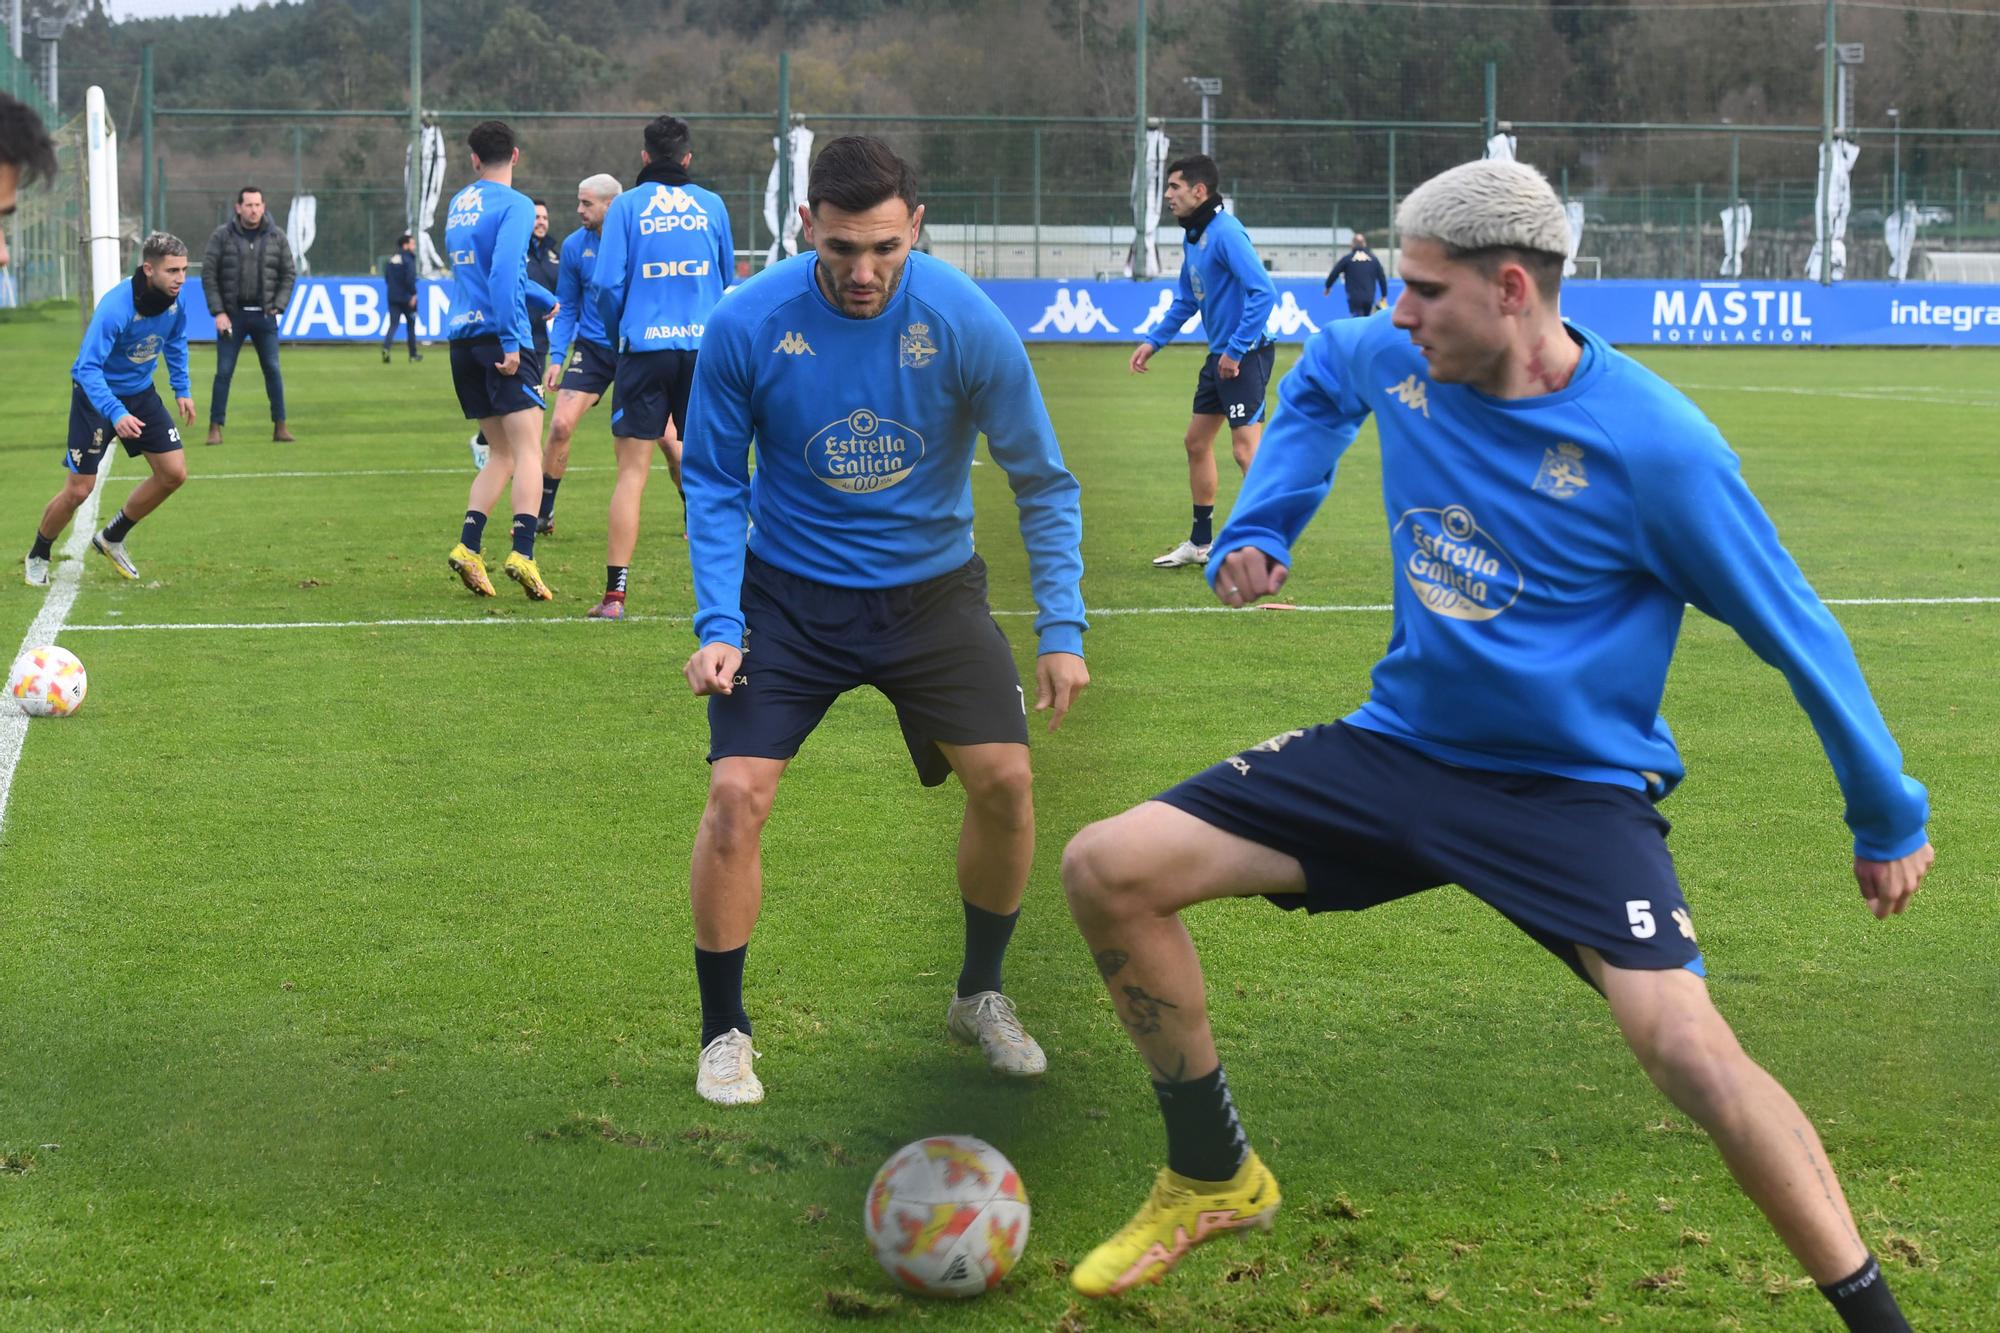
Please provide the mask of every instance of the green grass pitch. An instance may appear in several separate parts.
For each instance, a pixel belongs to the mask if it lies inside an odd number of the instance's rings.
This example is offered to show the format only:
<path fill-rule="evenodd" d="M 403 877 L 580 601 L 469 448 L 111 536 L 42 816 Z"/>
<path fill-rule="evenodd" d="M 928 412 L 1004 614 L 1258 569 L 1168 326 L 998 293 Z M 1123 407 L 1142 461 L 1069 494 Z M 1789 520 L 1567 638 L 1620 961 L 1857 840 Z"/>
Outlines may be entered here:
<path fill-rule="evenodd" d="M 1055 868 L 1066 837 L 1242 745 L 1352 708 L 1389 628 L 1379 611 L 1214 614 L 1197 574 L 1147 565 L 1185 531 L 1182 429 L 1197 354 L 1174 348 L 1137 379 L 1120 348 L 1036 348 L 1046 398 L 1084 492 L 1092 686 L 1056 736 L 1035 729 L 1039 854 L 1007 980 L 1052 1062 L 1038 1087 L 999 1084 L 942 1030 L 957 959 L 956 790 L 917 787 L 885 702 L 865 692 L 839 705 L 788 775 L 766 837 L 767 898 L 747 981 L 769 1101 L 729 1113 L 697 1099 L 686 863 L 705 784 L 705 715 L 681 682 L 691 591 L 672 487 L 656 472 L 625 625 L 581 621 L 599 586 L 611 456 L 603 411 L 585 419 L 542 565 L 560 600 L 475 602 L 444 568 L 471 476 L 443 355 L 383 367 L 373 348 L 286 348 L 294 446 L 268 444 L 255 367 L 238 373 L 228 445 L 188 450 L 193 481 L 130 539 L 144 578 L 123 584 L 94 556 L 61 639 L 87 662 L 92 693 L 77 718 L 29 726 L 0 849 L 0 1327 L 785 1328 L 851 1321 L 936 1328 L 1830 1329 L 1835 1322 L 1703 1138 L 1643 1080 L 1596 997 L 1498 917 L 1455 889 L 1338 920 L 1225 903 L 1192 912 L 1222 1049 L 1250 1134 L 1287 1191 L 1276 1232 L 1199 1250 L 1165 1285 L 1101 1307 L 1072 1300 L 1065 1268 L 1137 1206 L 1165 1149 L 1151 1095 L 1063 906 Z M 1915 773 L 1932 786 L 1938 869 L 1906 918 L 1877 924 L 1860 905 L 1832 774 L 1782 681 L 1724 629 L 1691 613 L 1666 703 L 1692 774 L 1666 808 L 1719 1006 L 1820 1127 L 1861 1223 L 1918 1328 L 1991 1330 L 2000 1306 L 2000 1060 L 1996 1060 L 2000 604 L 1908 601 L 2000 595 L 2000 355 L 1967 351 L 1641 351 L 1711 413 L 1822 596 L 1890 602 L 1836 607 Z M 1017 1163 L 1036 1208 L 1028 1253 L 1002 1289 L 962 1306 L 898 1296 L 861 1242 L 863 1188 L 894 1146 L 931 1131 L 985 1136 Z M 75 312 L 0 324 L 11 389 L 0 449 L 0 527 L 15 561 L 60 473 Z M 1385 602 L 1390 581 L 1371 428 L 1300 550 L 1289 598 L 1327 608 Z M 990 463 L 973 474 L 996 609 L 1031 609 L 1010 494 Z M 11 653 L 43 600 L 6 573 L 0 631 Z M 107 513 L 141 475 L 121 454 L 106 490 Z M 213 354 L 196 348 L 196 397 L 205 412 Z M 1029 619 L 1001 620 L 1031 671 Z"/>

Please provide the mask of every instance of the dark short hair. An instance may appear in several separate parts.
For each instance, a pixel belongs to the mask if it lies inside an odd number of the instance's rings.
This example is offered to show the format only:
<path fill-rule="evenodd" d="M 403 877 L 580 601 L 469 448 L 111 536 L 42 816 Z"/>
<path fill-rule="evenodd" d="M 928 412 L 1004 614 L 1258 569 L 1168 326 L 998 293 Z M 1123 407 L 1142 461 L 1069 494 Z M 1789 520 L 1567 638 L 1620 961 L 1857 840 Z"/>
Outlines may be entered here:
<path fill-rule="evenodd" d="M 806 192 L 808 207 L 815 210 L 823 202 L 847 212 L 862 212 L 897 197 L 913 210 L 917 203 L 917 183 L 914 168 L 883 141 L 871 136 L 841 136 L 825 144 L 811 165 Z"/>
<path fill-rule="evenodd" d="M 405 232 L 400 234 L 397 240 L 398 247 L 404 244 L 413 242 L 414 238 L 411 233 Z"/>
<path fill-rule="evenodd" d="M 644 130 L 644 149 L 655 164 L 671 163 L 676 165 L 691 152 L 691 132 L 687 123 L 672 115 L 662 114 L 647 124 Z"/>
<path fill-rule="evenodd" d="M 264 193 L 261 188 L 253 185 L 247 185 L 240 188 L 235 202 L 240 205 L 245 199 L 247 195 L 254 193 L 262 197 Z"/>
<path fill-rule="evenodd" d="M 1220 180 L 1219 171 L 1213 159 L 1204 154 L 1192 154 L 1170 162 L 1165 173 L 1169 177 L 1178 172 L 1188 186 L 1202 185 L 1206 188 L 1210 199 L 1218 198 L 1220 194 Z"/>
<path fill-rule="evenodd" d="M 146 236 L 142 244 L 141 258 L 143 264 L 154 264 L 167 257 L 188 255 L 188 249 L 184 242 L 174 235 L 163 232 L 154 232 Z"/>
<path fill-rule="evenodd" d="M 55 145 L 40 117 L 27 105 L 4 93 L 0 93 L 0 163 L 16 165 L 20 169 L 22 185 L 54 177 L 58 170 Z"/>
<path fill-rule="evenodd" d="M 479 122 L 468 134 L 466 142 L 482 165 L 492 165 L 501 163 L 508 159 L 517 146 L 513 131 L 506 123 L 496 120 Z"/>
<path fill-rule="evenodd" d="M 534 198 L 531 202 L 535 207 L 547 209 L 549 206 L 546 200 L 539 198 Z"/>

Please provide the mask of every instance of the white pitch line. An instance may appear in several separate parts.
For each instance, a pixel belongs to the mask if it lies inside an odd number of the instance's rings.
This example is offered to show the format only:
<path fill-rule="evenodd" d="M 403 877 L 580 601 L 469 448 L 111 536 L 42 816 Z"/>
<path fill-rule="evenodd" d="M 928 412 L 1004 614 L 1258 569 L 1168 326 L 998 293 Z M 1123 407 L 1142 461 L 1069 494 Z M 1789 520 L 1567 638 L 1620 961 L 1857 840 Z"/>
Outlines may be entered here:
<path fill-rule="evenodd" d="M 52 571 L 49 589 L 15 656 L 29 649 L 54 643 L 79 593 L 82 574 L 82 557 L 94 530 L 103 486 L 111 471 L 115 451 L 107 450 L 91 493 L 75 513 L 70 534 Z M 18 708 L 0 701 L 0 832 L 4 830 L 13 776 L 17 770 L 31 718 Z"/>
<path fill-rule="evenodd" d="M 1673 381 L 1675 387 L 1683 391 L 1771 394 L 1892 402 L 1945 407 L 2000 408 L 2000 399 L 1982 398 L 1952 398 L 1929 395 L 1920 390 L 1895 392 L 1860 389 L 1811 388 L 1794 386 L 1762 386 L 1727 384 L 1713 384 Z"/>
<path fill-rule="evenodd" d="M 414 627 L 537 626 L 573 626 L 584 622 L 579 618 L 534 617 L 412 618 L 362 620 L 283 622 L 179 622 L 74 624 L 64 627 L 67 633 L 163 631 L 245 631 Z M 1201 614 L 1305 613 L 1310 614 L 1379 614 L 1393 611 L 1391 604 L 1347 604 L 1229 607 L 1219 605 L 1089 608 L 1085 614 L 1092 620 L 1117 617 Z M 1827 606 L 1899 606 L 2000 605 L 2000 596 L 1983 597 L 1829 598 L 1822 601 Z M 687 624 L 692 618 L 685 615 L 627 615 L 625 622 Z M 1041 614 L 1034 610 L 995 609 L 991 613 L 994 617 L 1025 618 Z"/>
<path fill-rule="evenodd" d="M 475 476 L 476 472 L 468 466 L 451 467 L 398 469 L 362 469 L 311 471 L 305 470 L 226 473 L 190 473 L 189 481 L 249 480 L 315 478 L 319 479 L 353 477 L 447 475 Z M 615 465 L 580 465 L 568 467 L 565 473 L 615 471 Z M 654 464 L 652 470 L 665 470 L 664 464 Z"/>

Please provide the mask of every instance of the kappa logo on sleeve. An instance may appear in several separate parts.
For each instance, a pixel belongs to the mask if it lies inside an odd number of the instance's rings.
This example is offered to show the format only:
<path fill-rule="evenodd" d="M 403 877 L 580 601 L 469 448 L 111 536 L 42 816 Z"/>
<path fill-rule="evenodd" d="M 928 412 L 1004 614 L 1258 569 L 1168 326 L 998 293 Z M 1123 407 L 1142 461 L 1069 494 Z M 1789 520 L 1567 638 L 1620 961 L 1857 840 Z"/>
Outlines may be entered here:
<path fill-rule="evenodd" d="M 772 352 L 794 356 L 807 355 L 817 356 L 803 334 L 796 331 L 787 331 L 773 347 Z"/>

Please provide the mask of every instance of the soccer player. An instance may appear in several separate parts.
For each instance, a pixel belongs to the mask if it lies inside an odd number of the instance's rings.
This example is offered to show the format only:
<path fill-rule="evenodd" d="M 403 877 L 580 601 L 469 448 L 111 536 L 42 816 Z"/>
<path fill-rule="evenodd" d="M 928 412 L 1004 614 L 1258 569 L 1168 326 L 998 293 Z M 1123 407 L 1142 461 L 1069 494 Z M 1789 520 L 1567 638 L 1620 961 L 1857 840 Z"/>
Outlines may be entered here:
<path fill-rule="evenodd" d="M 448 327 L 455 389 L 465 418 L 475 420 L 492 451 L 471 485 L 460 541 L 447 556 L 449 565 L 469 590 L 480 596 L 495 596 L 480 549 L 489 513 L 510 481 L 513 505 L 512 548 L 503 569 L 533 601 L 552 597 L 533 558 L 540 487 L 541 376 L 530 333 L 525 265 L 534 219 L 532 200 L 512 187 L 513 169 L 520 156 L 510 127 L 492 119 L 475 126 L 467 138 L 476 179 L 452 197 L 446 223 L 447 248 L 454 268 Z"/>
<path fill-rule="evenodd" d="M 1160 1276 L 1202 1238 L 1272 1219 L 1280 1191 L 1240 1128 L 1208 1022 L 1200 964 L 1178 913 L 1206 899 L 1262 896 L 1287 909 L 1358 910 L 1451 882 L 1491 904 L 1600 992 L 1646 1074 L 1713 1138 L 1729 1170 L 1852 1329 L 1905 1329 L 1808 1120 L 1784 1089 L 1745 1054 L 1706 991 L 1701 953 L 1655 807 L 1685 772 L 1659 707 L 1685 605 L 1723 621 L 1785 675 L 1820 736 L 1846 800 L 1861 896 L 1877 918 L 1904 911 L 1931 863 L 1925 788 L 1909 777 L 1843 633 L 1783 546 L 1715 427 L 1671 386 L 1557 312 L 1567 230 L 1561 204 L 1540 173 L 1515 162 L 1476 161 L 1419 186 L 1398 211 L 1403 289 L 1392 319 L 1341 320 L 1316 335 L 1282 388 L 1276 422 L 1218 539 L 1207 576 L 1226 605 L 1244 606 L 1284 585 L 1297 539 L 1329 491 L 1340 456 L 1371 412 L 1378 426 L 1395 581 L 1395 625 L 1366 703 L 1339 722 L 1279 734 L 1076 836 L 1063 858 L 1069 901 L 1120 1017 L 1151 1071 L 1167 1130 L 1168 1164 L 1133 1220 L 1074 1268 L 1073 1284 L 1096 1297 Z"/>
<path fill-rule="evenodd" d="M 164 354 L 182 425 L 193 426 L 195 407 L 191 394 L 185 312 L 178 300 L 188 269 L 188 250 L 179 237 L 153 232 L 141 245 L 142 264 L 130 280 L 113 287 L 98 303 L 74 364 L 66 467 L 70 476 L 45 508 L 24 566 L 25 582 L 34 587 L 48 584 L 52 544 L 93 490 L 102 461 L 114 437 L 130 456 L 144 455 L 152 473 L 135 487 L 116 516 L 90 542 L 127 580 L 139 575 L 123 544 L 130 530 L 183 484 L 187 476 L 182 437 L 154 388 L 155 371 Z"/>
<path fill-rule="evenodd" d="M 973 552 L 970 469 L 980 433 L 1015 493 L 1038 613 L 1037 709 L 1050 709 L 1053 731 L 1085 685 L 1078 485 L 1064 464 L 1023 344 L 991 301 L 954 267 L 911 250 L 922 222 L 913 170 L 878 139 L 845 136 L 826 143 L 811 168 L 802 213 L 810 251 L 764 269 L 714 310 L 697 375 L 685 456 L 698 647 L 685 668 L 692 690 L 709 701 L 711 784 L 693 849 L 691 892 L 703 1032 L 696 1089 L 720 1105 L 761 1101 L 742 986 L 746 949 L 763 898 L 759 841 L 786 765 L 840 693 L 871 684 L 894 702 L 908 751 L 926 787 L 956 772 L 967 795 L 956 865 L 965 923 L 963 964 L 947 1015 L 948 1031 L 1005 1076 L 1038 1076 L 1047 1062 L 1002 989 L 1001 960 L 1017 919 L 1035 843 L 1025 706 L 1010 646 L 988 611 L 984 562 Z"/>
<path fill-rule="evenodd" d="M 553 294 L 559 284 L 560 251 L 556 243 L 550 240 L 550 212 L 546 201 L 533 198 L 534 221 L 526 264 L 526 273 L 529 280 Z M 530 327 L 538 360 L 543 366 L 549 365 L 550 310 L 535 314 L 531 303 Z"/>
<path fill-rule="evenodd" d="M 603 221 L 597 259 L 586 299 L 597 306 L 605 331 L 617 341 L 616 396 L 611 421 L 618 467 L 609 511 L 605 594 L 589 615 L 603 619 L 622 618 L 630 560 L 636 548 L 642 499 L 655 446 L 665 453 L 677 491 L 681 485 L 681 448 L 697 358 L 707 319 L 733 275 L 733 242 L 728 212 L 718 195 L 691 182 L 687 170 L 692 158 L 689 127 L 677 117 L 662 114 L 645 127 L 638 183 L 611 203 Z"/>
<path fill-rule="evenodd" d="M 1357 232 L 1353 237 L 1350 251 L 1335 262 L 1325 281 L 1322 295 L 1330 295 L 1335 282 L 1342 282 L 1351 318 L 1365 317 L 1387 300 L 1388 289 L 1387 278 L 1382 263 L 1368 250 L 1366 236 Z"/>
<path fill-rule="evenodd" d="M 573 431 L 584 413 L 598 402 L 615 377 L 616 361 L 598 306 L 584 298 L 596 264 L 603 220 L 611 201 L 623 191 L 616 177 L 601 173 L 579 182 L 576 213 L 583 224 L 563 241 L 558 271 L 557 304 L 543 391 L 557 394 L 550 434 L 543 453 L 543 491 L 538 517 L 538 533 L 553 534 L 556 495 L 566 470 Z M 598 618 L 620 618 L 624 604 L 607 599 L 589 613 Z M 573 345 L 574 361 L 565 368 Z"/>
<path fill-rule="evenodd" d="M 1197 153 L 1169 164 L 1164 201 L 1186 232 L 1176 298 L 1155 329 L 1131 354 L 1129 369 L 1144 374 L 1153 355 L 1177 335 L 1182 325 L 1199 310 L 1211 349 L 1199 373 L 1190 422 L 1184 435 L 1193 515 L 1189 537 L 1151 563 L 1161 569 L 1207 562 L 1218 482 L 1212 444 L 1225 421 L 1229 427 L 1233 457 L 1240 471 L 1248 469 L 1258 447 L 1275 350 L 1266 329 L 1276 290 L 1241 222 L 1223 210 L 1218 169 L 1212 158 Z"/>

